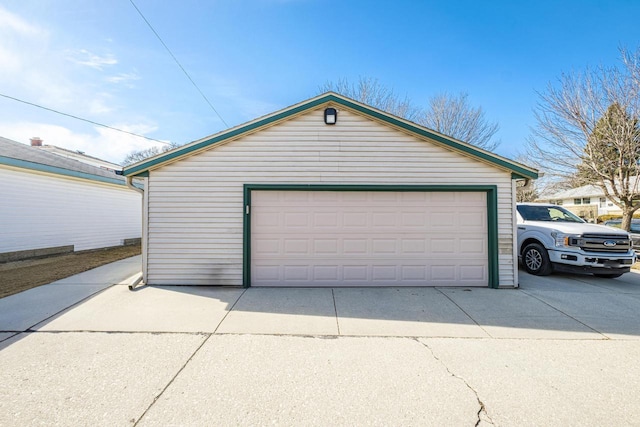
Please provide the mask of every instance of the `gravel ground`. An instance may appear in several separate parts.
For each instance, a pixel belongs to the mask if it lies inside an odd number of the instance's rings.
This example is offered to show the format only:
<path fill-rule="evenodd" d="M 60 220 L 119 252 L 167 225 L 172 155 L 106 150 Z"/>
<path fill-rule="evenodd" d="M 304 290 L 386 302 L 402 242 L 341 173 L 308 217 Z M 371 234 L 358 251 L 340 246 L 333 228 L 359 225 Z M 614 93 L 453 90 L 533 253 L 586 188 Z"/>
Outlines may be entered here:
<path fill-rule="evenodd" d="M 140 254 L 141 250 L 140 245 L 134 245 L 87 251 L 82 251 L 70 254 L 4 263 L 0 264 L 0 298 L 74 275 L 109 263 Z"/>

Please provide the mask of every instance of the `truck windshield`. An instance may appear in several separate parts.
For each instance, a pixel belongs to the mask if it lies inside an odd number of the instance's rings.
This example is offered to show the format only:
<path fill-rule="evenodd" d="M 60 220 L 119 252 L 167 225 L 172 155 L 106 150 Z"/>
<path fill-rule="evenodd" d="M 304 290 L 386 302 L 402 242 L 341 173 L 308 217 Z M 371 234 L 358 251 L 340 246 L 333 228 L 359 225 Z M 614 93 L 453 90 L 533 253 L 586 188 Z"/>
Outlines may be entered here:
<path fill-rule="evenodd" d="M 521 205 L 517 207 L 518 212 L 525 220 L 532 221 L 557 221 L 561 222 L 584 223 L 582 219 L 570 212 L 559 207 L 553 206 L 541 206 Z"/>

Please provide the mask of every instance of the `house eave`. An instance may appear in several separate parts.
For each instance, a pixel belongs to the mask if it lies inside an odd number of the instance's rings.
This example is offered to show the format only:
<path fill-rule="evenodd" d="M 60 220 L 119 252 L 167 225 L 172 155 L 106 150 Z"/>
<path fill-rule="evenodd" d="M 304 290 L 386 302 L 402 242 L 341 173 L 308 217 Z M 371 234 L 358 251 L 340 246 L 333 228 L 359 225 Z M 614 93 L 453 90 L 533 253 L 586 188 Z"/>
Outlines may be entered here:
<path fill-rule="evenodd" d="M 68 169 L 27 161 L 3 156 L 0 156 L 0 165 L 4 165 L 16 169 L 23 169 L 45 173 L 80 179 L 124 186 L 126 185 L 123 179 L 106 177 Z"/>

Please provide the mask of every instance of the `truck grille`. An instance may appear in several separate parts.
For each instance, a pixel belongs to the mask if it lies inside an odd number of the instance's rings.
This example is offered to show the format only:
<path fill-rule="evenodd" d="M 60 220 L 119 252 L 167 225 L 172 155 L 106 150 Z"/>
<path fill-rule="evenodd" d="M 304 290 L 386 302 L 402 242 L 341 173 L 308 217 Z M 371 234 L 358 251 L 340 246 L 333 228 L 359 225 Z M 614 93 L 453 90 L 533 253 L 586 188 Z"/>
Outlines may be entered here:
<path fill-rule="evenodd" d="M 576 239 L 578 244 L 584 252 L 590 252 L 624 253 L 629 251 L 631 244 L 630 240 L 619 235 L 591 234 L 584 234 L 581 239 Z"/>

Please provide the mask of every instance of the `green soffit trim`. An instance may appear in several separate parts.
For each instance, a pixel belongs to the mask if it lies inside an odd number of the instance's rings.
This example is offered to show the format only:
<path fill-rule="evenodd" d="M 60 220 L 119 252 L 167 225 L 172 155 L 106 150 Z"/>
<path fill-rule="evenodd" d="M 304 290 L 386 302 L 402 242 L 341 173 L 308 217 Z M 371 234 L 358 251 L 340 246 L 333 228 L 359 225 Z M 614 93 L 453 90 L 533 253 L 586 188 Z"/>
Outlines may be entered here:
<path fill-rule="evenodd" d="M 329 92 L 325 94 L 240 126 L 228 130 L 204 139 L 186 145 L 158 156 L 124 168 L 123 175 L 128 176 L 132 175 L 136 176 L 150 169 L 210 146 L 214 145 L 256 130 L 260 128 L 312 109 L 323 104 L 332 103 L 340 105 L 415 134 L 434 140 L 446 146 L 510 171 L 518 176 L 525 178 L 538 179 L 537 171 L 496 155 L 480 150 L 469 145 L 436 133 L 419 125 L 410 123 L 389 114 L 376 110 L 334 93 Z"/>
<path fill-rule="evenodd" d="M 125 181 L 117 178 L 110 178 L 72 170 L 27 161 L 3 156 L 0 156 L 0 164 L 25 169 L 71 177 L 106 183 L 126 186 Z"/>

